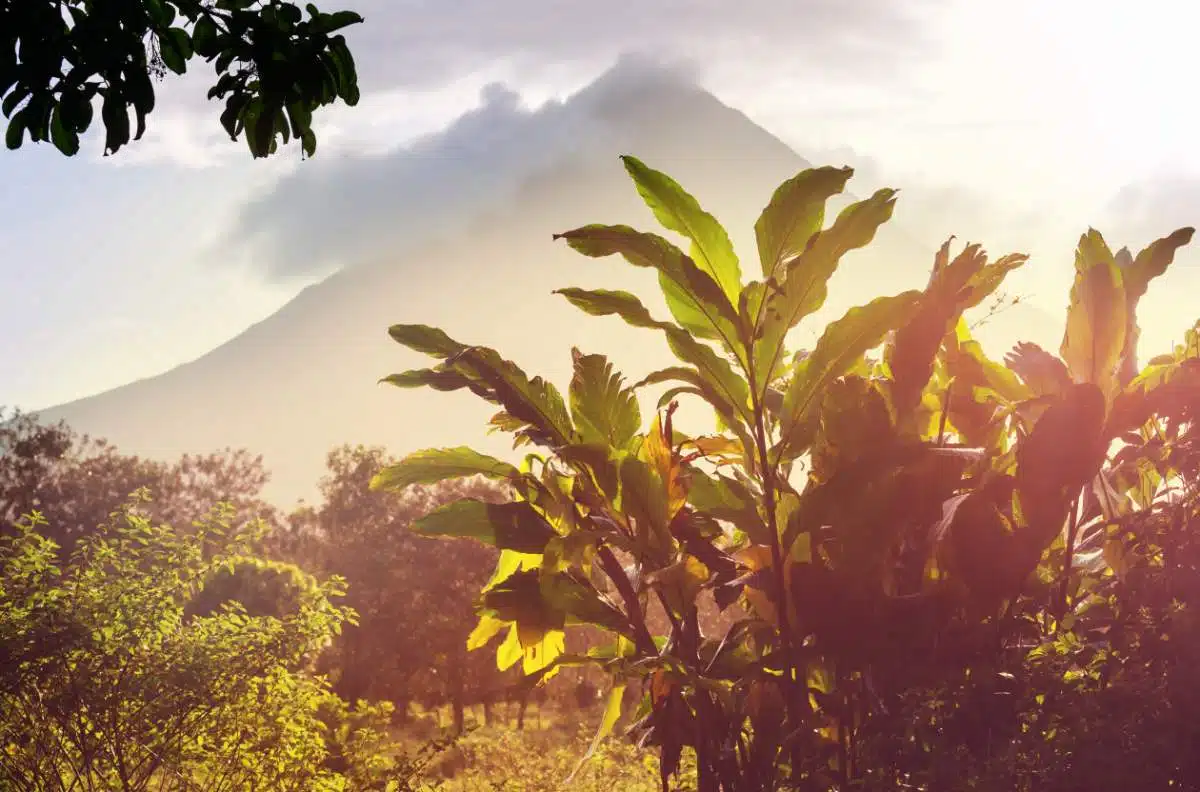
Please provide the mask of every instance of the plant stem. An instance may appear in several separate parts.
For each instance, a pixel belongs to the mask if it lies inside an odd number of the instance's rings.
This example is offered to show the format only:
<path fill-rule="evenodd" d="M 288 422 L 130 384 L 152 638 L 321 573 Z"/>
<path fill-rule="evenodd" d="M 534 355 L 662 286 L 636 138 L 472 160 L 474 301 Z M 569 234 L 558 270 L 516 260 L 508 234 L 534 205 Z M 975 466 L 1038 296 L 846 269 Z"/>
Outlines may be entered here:
<path fill-rule="evenodd" d="M 1078 534 L 1079 524 L 1078 509 L 1081 493 L 1077 493 L 1071 502 L 1068 526 L 1068 532 L 1058 598 L 1058 606 L 1056 610 L 1056 632 L 1067 611 L 1069 586 L 1070 577 Z"/>
<path fill-rule="evenodd" d="M 626 607 L 627 617 L 634 632 L 635 641 L 640 651 L 652 655 L 657 654 L 657 649 L 646 625 L 645 618 L 640 602 L 629 579 L 620 563 L 607 545 L 600 544 L 597 555 L 605 572 L 615 585 Z"/>

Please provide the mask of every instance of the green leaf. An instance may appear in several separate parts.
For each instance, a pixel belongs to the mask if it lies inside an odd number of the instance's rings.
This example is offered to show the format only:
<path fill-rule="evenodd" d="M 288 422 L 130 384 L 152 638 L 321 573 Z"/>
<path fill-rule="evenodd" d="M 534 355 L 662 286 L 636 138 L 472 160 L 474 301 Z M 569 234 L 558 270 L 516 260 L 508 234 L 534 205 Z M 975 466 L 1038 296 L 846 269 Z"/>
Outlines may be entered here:
<path fill-rule="evenodd" d="M 117 91 L 110 87 L 102 102 L 101 115 L 106 131 L 106 151 L 111 154 L 129 142 L 130 133 L 128 110 L 123 97 Z"/>
<path fill-rule="evenodd" d="M 748 306 L 758 339 L 755 344 L 756 377 L 752 387 L 762 393 L 777 374 L 785 354 L 784 338 L 803 318 L 822 308 L 828 293 L 828 283 L 845 253 L 869 244 L 880 226 L 891 218 L 894 208 L 896 190 L 879 190 L 870 198 L 851 205 L 840 212 L 833 225 L 813 238 L 804 252 L 788 261 L 784 267 L 782 281 L 777 289 L 765 292 L 765 297 Z"/>
<path fill-rule="evenodd" d="M 476 346 L 465 348 L 447 361 L 448 365 L 483 384 L 490 390 L 484 398 L 503 407 L 509 417 L 523 426 L 517 433 L 518 437 L 544 446 L 557 447 L 574 442 L 577 438 L 569 413 L 560 393 L 553 384 L 537 376 L 529 378 L 522 369 L 490 348 Z"/>
<path fill-rule="evenodd" d="M 215 57 L 219 49 L 218 29 L 211 16 L 203 15 L 196 21 L 192 36 L 192 45 L 196 54 L 207 59 Z"/>
<path fill-rule="evenodd" d="M 461 499 L 438 509 L 412 523 L 412 530 L 421 535 L 467 538 L 471 538 L 495 547 L 523 553 L 541 553 L 547 542 L 557 534 L 551 525 L 525 501 L 495 504 L 473 499 Z"/>
<path fill-rule="evenodd" d="M 623 701 L 627 683 L 621 682 L 614 685 L 610 692 L 600 724 L 594 737 L 588 749 L 573 770 L 563 782 L 563 786 L 570 785 L 580 770 L 596 752 L 601 744 L 611 733 L 622 713 Z"/>
<path fill-rule="evenodd" d="M 78 134 L 64 123 L 62 102 L 54 107 L 51 125 L 51 139 L 56 148 L 66 156 L 73 156 L 79 151 L 79 141 Z"/>
<path fill-rule="evenodd" d="M 1096 384 L 1110 401 L 1118 388 L 1118 367 L 1124 347 L 1127 328 L 1128 307 L 1120 270 L 1110 249 L 1097 231 L 1090 229 L 1080 240 L 1075 261 L 1076 275 L 1071 291 L 1067 315 L 1067 325 L 1060 352 L 1074 381 Z"/>
<path fill-rule="evenodd" d="M 621 375 L 613 370 L 612 364 L 602 355 L 585 355 L 573 348 L 574 375 L 569 388 L 570 411 L 575 424 L 585 442 L 598 441 L 615 448 L 624 448 L 641 427 L 640 407 L 633 389 L 623 387 Z"/>
<path fill-rule="evenodd" d="M 15 114 L 10 120 L 7 126 L 6 133 L 6 147 L 10 150 L 15 150 L 21 147 L 26 129 L 25 119 L 23 110 Z"/>
<path fill-rule="evenodd" d="M 1020 377 L 1022 381 L 1033 393 L 1035 397 L 1055 395 L 1069 388 L 1072 384 L 1070 374 L 1062 360 L 1032 342 L 1020 342 L 1005 356 L 1005 365 Z"/>
<path fill-rule="evenodd" d="M 1127 254 L 1118 263 L 1122 272 L 1122 279 L 1128 305 L 1126 333 L 1120 366 L 1119 382 L 1125 386 L 1137 376 L 1137 346 L 1141 331 L 1136 319 L 1137 305 L 1146 292 L 1150 281 L 1164 274 L 1173 261 L 1178 249 L 1189 244 L 1194 234 L 1194 228 L 1185 227 L 1153 242 L 1139 253 L 1136 258 L 1130 258 Z"/>
<path fill-rule="evenodd" d="M 915 290 L 888 297 L 878 298 L 865 305 L 852 308 L 841 318 L 828 325 L 811 353 L 799 365 L 785 393 L 783 436 L 776 450 L 781 459 L 791 459 L 802 453 L 811 441 L 811 424 L 828 383 L 850 371 L 868 351 L 880 345 L 888 333 L 901 326 L 918 304 L 921 293 Z"/>
<path fill-rule="evenodd" d="M 692 337 L 684 329 L 672 324 L 654 319 L 636 296 L 623 291 L 569 289 L 556 291 L 578 307 L 595 316 L 616 314 L 633 326 L 661 329 L 667 336 L 668 344 L 677 357 L 695 367 L 705 381 L 749 423 L 749 389 L 745 380 L 735 372 L 731 364 L 710 347 Z"/>
<path fill-rule="evenodd" d="M 1190 244 L 1196 229 L 1189 227 L 1183 227 L 1164 237 L 1156 240 L 1140 252 L 1129 267 L 1125 269 L 1123 281 L 1129 296 L 1135 301 L 1144 295 L 1151 280 L 1164 274 L 1173 262 L 1176 254 L 1180 248 Z"/>
<path fill-rule="evenodd" d="M 574 250 L 590 257 L 602 257 L 619 254 L 635 266 L 654 269 L 659 272 L 659 279 L 669 310 L 678 323 L 698 337 L 721 340 L 735 355 L 740 348 L 738 327 L 739 319 L 729 298 L 710 274 L 700 269 L 695 262 L 667 240 L 654 234 L 637 231 L 629 226 L 589 225 L 553 236 L 567 242 Z"/>
<path fill-rule="evenodd" d="M 692 256 L 698 266 L 707 273 L 720 285 L 728 300 L 735 301 L 741 290 L 740 266 L 727 233 L 714 217 L 703 210 L 695 199 L 670 177 L 649 167 L 633 156 L 625 155 L 621 158 L 639 193 L 656 218 L 665 228 L 685 236 L 693 242 Z"/>
<path fill-rule="evenodd" d="M 165 65 L 172 71 L 181 75 L 186 72 L 187 62 L 193 55 L 192 41 L 185 30 L 177 27 L 170 27 L 158 36 L 160 54 Z"/>
<path fill-rule="evenodd" d="M 398 343 L 416 351 L 434 357 L 444 359 L 456 355 L 468 347 L 467 345 L 457 342 L 440 329 L 420 324 L 398 324 L 390 327 L 388 332 L 391 338 Z"/>
<path fill-rule="evenodd" d="M 371 489 L 399 490 L 415 484 L 434 484 L 445 480 L 480 475 L 493 480 L 517 479 L 520 475 L 519 470 L 511 464 L 466 447 L 426 449 L 412 453 L 395 464 L 386 467 L 373 478 L 370 484 Z"/>
<path fill-rule="evenodd" d="M 780 185 L 761 214 L 755 225 L 757 243 L 763 275 L 768 279 L 775 276 L 782 263 L 804 251 L 813 235 L 820 231 L 823 224 L 826 202 L 835 194 L 841 193 L 853 172 L 851 168 L 820 167 L 807 169 Z"/>

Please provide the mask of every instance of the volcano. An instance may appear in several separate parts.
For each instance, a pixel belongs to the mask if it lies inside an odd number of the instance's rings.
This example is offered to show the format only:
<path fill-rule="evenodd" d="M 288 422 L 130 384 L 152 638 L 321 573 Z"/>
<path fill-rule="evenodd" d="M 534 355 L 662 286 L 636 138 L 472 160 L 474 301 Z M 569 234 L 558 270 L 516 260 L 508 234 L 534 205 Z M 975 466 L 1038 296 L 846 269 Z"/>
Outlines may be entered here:
<path fill-rule="evenodd" d="M 654 278 L 619 259 L 584 259 L 551 235 L 595 221 L 659 230 L 617 158 L 626 152 L 673 176 L 727 227 L 748 273 L 756 268 L 752 225 L 778 183 L 810 165 L 798 153 L 680 73 L 627 58 L 575 95 L 534 110 L 521 109 L 510 91 L 489 87 L 481 105 L 436 134 L 389 153 L 307 164 L 243 214 L 243 232 L 260 240 L 267 269 L 311 257 L 312 270 L 333 269 L 269 317 L 201 357 L 159 375 L 40 412 L 44 420 L 64 419 L 77 430 L 109 439 L 124 451 L 158 459 L 234 446 L 262 454 L 273 477 L 266 496 L 282 504 L 313 495 L 328 449 L 341 443 L 383 445 L 396 454 L 424 447 L 469 444 L 491 453 L 512 454 L 506 438 L 484 434 L 491 408 L 468 394 L 397 390 L 377 382 L 388 374 L 427 363 L 391 341 L 386 330 L 393 323 L 424 323 L 441 327 L 459 341 L 486 345 L 564 388 L 570 379 L 571 347 L 607 354 L 631 380 L 670 362 L 664 340 L 653 332 L 629 328 L 616 318 L 588 318 L 551 291 L 566 286 L 631 289 L 659 316 L 666 316 Z M 809 345 L 825 320 L 875 296 L 923 285 L 938 241 L 910 240 L 897 220 L 886 225 L 870 248 L 848 254 L 832 283 L 826 307 L 798 330 L 794 346 Z"/>

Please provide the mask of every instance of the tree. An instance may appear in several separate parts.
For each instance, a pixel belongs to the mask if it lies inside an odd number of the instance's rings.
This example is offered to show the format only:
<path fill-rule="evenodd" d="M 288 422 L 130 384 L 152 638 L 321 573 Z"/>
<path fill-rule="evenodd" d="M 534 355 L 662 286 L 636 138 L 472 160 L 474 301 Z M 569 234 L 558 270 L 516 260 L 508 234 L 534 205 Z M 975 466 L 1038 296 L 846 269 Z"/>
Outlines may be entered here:
<path fill-rule="evenodd" d="M 108 442 L 79 435 L 64 424 L 45 425 L 28 415 L 17 413 L 7 417 L 0 413 L 0 534 L 7 532 L 22 515 L 39 510 L 49 521 L 43 529 L 69 555 L 76 541 L 102 524 L 139 489 L 148 488 L 154 498 L 137 505 L 155 520 L 186 527 L 197 514 L 204 514 L 223 501 L 232 504 L 238 514 L 275 521 L 275 510 L 259 496 L 268 476 L 261 459 L 241 450 L 202 455 L 185 455 L 172 464 L 122 454 Z"/>
<path fill-rule="evenodd" d="M 519 466 L 462 447 L 419 451 L 380 473 L 376 485 L 397 488 L 481 474 L 513 489 L 514 501 L 496 507 L 462 499 L 413 522 L 416 533 L 474 538 L 501 551 L 496 571 L 482 590 L 473 648 L 500 637 L 496 663 L 543 681 L 567 665 L 598 665 L 612 680 L 598 741 L 627 716 L 628 733 L 659 751 L 664 790 L 690 752 L 700 791 L 984 788 L 1031 791 L 1104 725 L 1096 694 L 1121 677 L 1127 702 L 1200 657 L 1192 630 L 1180 631 L 1189 649 L 1148 676 L 1140 670 L 1153 656 L 1127 658 L 1124 641 L 1132 627 L 1157 637 L 1141 597 L 1121 584 L 1131 551 L 1152 569 L 1191 561 L 1133 515 L 1152 516 L 1196 488 L 1194 419 L 1200 414 L 1200 335 L 1138 371 L 1136 309 L 1151 280 L 1165 272 L 1193 229 L 1181 229 L 1137 253 L 1113 252 L 1094 229 L 1081 237 L 1060 356 L 1025 343 L 998 364 L 972 338 L 963 314 L 986 300 L 1027 257 L 1013 254 L 991 261 L 978 245 L 939 249 L 926 288 L 873 299 L 826 326 L 812 350 L 789 352 L 788 332 L 823 304 L 828 283 L 846 253 L 868 244 L 891 215 L 896 192 L 885 189 L 846 208 L 825 228 L 825 205 L 851 178 L 850 168 L 809 168 L 778 187 L 755 225 L 762 279 L 746 282 L 726 231 L 677 182 L 630 156 L 622 159 L 639 192 L 662 226 L 689 241 L 688 254 L 664 237 L 623 226 L 588 225 L 557 236 L 592 258 L 614 255 L 656 271 L 672 320 L 657 319 L 631 292 L 566 288 L 558 292 L 589 315 L 611 315 L 662 334 L 680 362 L 629 386 L 604 356 L 573 350 L 574 372 L 567 395 L 486 347 L 464 345 L 434 327 L 395 324 L 390 337 L 437 362 L 385 378 L 395 386 L 469 391 L 500 408 L 490 424 L 530 451 Z M 716 413 L 716 432 L 687 432 L 674 421 L 678 398 L 698 398 Z M 700 603 L 707 597 L 744 614 L 719 634 L 704 630 Z M 565 629 L 590 624 L 609 637 L 585 652 L 565 652 Z M 1194 786 L 1189 763 L 1182 758 L 1161 765 L 1159 789 Z M 1127 745 L 1162 733 L 1131 717 L 1105 733 Z M 644 431 L 637 387 L 669 385 Z M 1156 752 L 1129 751 L 1133 761 L 1120 776 L 1127 783 Z M 647 608 L 653 601 L 668 616 L 664 634 L 654 634 Z M 1174 600 L 1160 591 L 1159 614 Z"/>
<path fill-rule="evenodd" d="M 275 552 L 308 568 L 346 579 L 349 586 L 347 603 L 358 613 L 358 624 L 347 628 L 326 659 L 340 696 L 352 701 L 362 698 L 391 700 L 402 718 L 410 700 L 453 704 L 457 729 L 462 730 L 464 706 L 496 695 L 502 680 L 492 664 L 466 651 L 466 638 L 474 623 L 474 594 L 487 579 L 496 561 L 496 550 L 471 542 L 446 542 L 414 535 L 407 530 L 413 521 L 447 503 L 464 497 L 491 503 L 503 501 L 508 495 L 493 483 L 478 481 L 448 482 L 436 487 L 412 486 L 400 492 L 372 489 L 369 482 L 394 461 L 380 448 L 342 446 L 330 452 L 327 460 L 328 472 L 320 485 L 323 502 L 318 508 L 303 508 L 292 514 L 288 530 L 277 535 Z"/>
<path fill-rule="evenodd" d="M 196 56 L 213 63 L 217 78 L 207 98 L 226 100 L 220 123 L 234 141 L 243 134 L 254 158 L 268 156 L 294 136 L 308 157 L 315 153 L 317 140 L 311 124 L 314 110 L 339 100 L 354 106 L 360 97 L 354 60 L 340 31 L 363 20 L 350 10 L 324 14 L 311 4 L 301 7 L 282 0 L 159 0 L 95 3 L 84 0 L 38 0 L 0 3 L 0 95 L 7 122 L 7 148 L 18 149 L 27 135 L 32 142 L 49 141 L 68 157 L 79 151 L 79 136 L 90 127 L 97 104 L 105 131 L 105 155 L 141 138 L 156 101 L 153 78 L 161 79 L 168 71 L 181 76 Z"/>
<path fill-rule="evenodd" d="M 130 507 L 120 511 L 109 524 L 79 542 L 70 565 L 57 565 L 59 549 L 38 530 L 45 525 L 39 514 L 21 523 L 18 532 L 0 539 L 0 778 L 13 790 L 119 789 L 212 790 L 240 789 L 345 790 L 344 777 L 325 766 L 330 754 L 323 718 L 340 710 L 323 681 L 304 672 L 313 655 L 333 638 L 351 612 L 334 602 L 345 591 L 341 581 L 309 582 L 280 615 L 252 615 L 235 600 L 197 614 L 191 605 L 220 571 L 250 550 L 263 526 L 238 528 L 228 507 L 217 510 L 188 533 L 153 524 Z"/>

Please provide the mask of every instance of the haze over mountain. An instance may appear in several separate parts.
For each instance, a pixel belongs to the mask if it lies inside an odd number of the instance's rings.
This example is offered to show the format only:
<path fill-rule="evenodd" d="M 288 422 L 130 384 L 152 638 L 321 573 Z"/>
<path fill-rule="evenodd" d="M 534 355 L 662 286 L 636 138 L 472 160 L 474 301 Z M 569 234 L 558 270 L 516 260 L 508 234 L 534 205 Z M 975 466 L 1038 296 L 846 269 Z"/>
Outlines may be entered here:
<path fill-rule="evenodd" d="M 654 279 L 619 259 L 587 260 L 550 235 L 591 222 L 623 223 L 658 230 L 616 156 L 628 152 L 675 177 L 727 226 L 748 271 L 755 267 L 752 225 L 776 185 L 810 164 L 775 137 L 691 82 L 687 73 L 627 58 L 569 100 L 528 112 L 500 85 L 487 90 L 485 103 L 443 131 L 395 152 L 311 163 L 282 179 L 245 210 L 231 239 L 251 239 L 256 262 L 272 277 L 331 273 L 268 318 L 200 358 L 149 379 L 41 412 L 44 419 L 64 419 L 81 431 L 109 438 L 125 451 L 161 458 L 231 446 L 262 453 L 274 479 L 267 495 L 283 503 L 312 494 L 328 448 L 344 442 L 385 445 L 398 454 L 424 447 L 469 444 L 500 454 L 508 450 L 506 438 L 482 434 L 490 409 L 470 395 L 398 390 L 375 383 L 386 374 L 426 364 L 388 339 L 386 328 L 395 322 L 439 325 L 460 341 L 485 344 L 564 387 L 570 376 L 570 347 L 608 354 L 632 380 L 669 361 L 663 340 L 651 331 L 629 329 L 619 319 L 587 317 L 550 292 L 564 286 L 631 288 L 660 316 L 666 316 Z M 794 345 L 809 345 L 824 320 L 872 297 L 923 284 L 939 239 L 913 239 L 905 234 L 903 194 L 895 217 L 869 249 L 847 255 L 824 310 L 800 327 Z M 1020 306 L 994 319 L 987 332 L 996 339 L 1051 338 L 1057 326 L 1036 308 Z M 395 215 L 396 198 L 419 185 L 424 191 L 413 210 Z"/>

